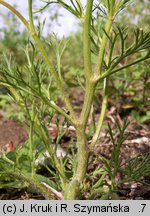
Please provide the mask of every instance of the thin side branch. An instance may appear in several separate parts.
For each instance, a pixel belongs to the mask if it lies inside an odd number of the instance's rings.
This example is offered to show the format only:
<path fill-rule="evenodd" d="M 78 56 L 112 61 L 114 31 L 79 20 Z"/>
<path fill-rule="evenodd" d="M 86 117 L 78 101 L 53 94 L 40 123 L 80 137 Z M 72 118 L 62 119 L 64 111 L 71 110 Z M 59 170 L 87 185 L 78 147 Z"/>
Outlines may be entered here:
<path fill-rule="evenodd" d="M 100 75 L 101 77 L 102 71 L 102 65 L 104 57 L 105 50 L 108 37 L 107 38 L 107 34 L 108 36 L 111 29 L 113 21 L 113 15 L 114 14 L 110 13 L 107 20 L 105 29 L 105 33 L 103 35 L 102 41 L 99 53 L 98 60 L 96 68 L 96 73 L 98 77 Z"/>
<path fill-rule="evenodd" d="M 101 111 L 99 119 L 97 126 L 97 128 L 95 134 L 94 133 L 92 141 L 90 145 L 90 149 L 92 149 L 95 145 L 96 144 L 100 133 L 102 128 L 105 116 L 106 110 L 107 110 L 108 98 L 108 78 L 109 77 L 105 78 L 104 83 L 104 95 L 102 104 Z"/>
<path fill-rule="evenodd" d="M 77 118 L 74 111 L 69 99 L 67 96 L 61 81 L 59 78 L 59 77 L 56 72 L 44 48 L 43 47 L 41 42 L 36 32 L 33 21 L 33 18 L 32 13 L 33 15 L 32 8 L 32 0 L 28 0 L 29 14 L 30 26 L 30 30 L 31 34 L 39 49 L 42 55 L 50 69 L 50 71 L 61 93 L 67 108 L 70 113 L 70 115 L 73 119 L 75 125 L 77 121 Z"/>
<path fill-rule="evenodd" d="M 2 0 L 0 0 L 0 4 L 1 4 L 7 8 L 15 14 L 22 22 L 26 27 L 29 31 L 29 24 L 27 20 L 26 21 L 25 17 L 22 16 L 18 10 L 17 10 L 12 6 L 6 2 Z"/>

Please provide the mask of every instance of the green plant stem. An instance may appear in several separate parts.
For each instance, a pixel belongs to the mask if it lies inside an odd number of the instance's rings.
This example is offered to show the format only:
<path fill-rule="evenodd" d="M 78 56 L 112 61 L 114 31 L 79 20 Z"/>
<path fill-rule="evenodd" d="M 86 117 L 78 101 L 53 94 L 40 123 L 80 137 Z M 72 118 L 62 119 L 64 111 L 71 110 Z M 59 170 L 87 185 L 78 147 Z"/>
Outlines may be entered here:
<path fill-rule="evenodd" d="M 88 146 L 85 132 L 83 128 L 79 128 L 76 130 L 77 142 L 78 151 L 77 160 L 78 161 L 77 170 L 75 176 L 75 177 L 79 182 L 83 180 L 85 176 L 86 172 L 87 165 L 88 153 Z"/>
<path fill-rule="evenodd" d="M 92 104 L 93 100 L 93 96 L 95 91 L 96 85 L 96 83 L 91 81 L 90 79 L 89 82 L 89 83 L 86 89 L 85 94 L 84 102 L 82 110 L 80 117 L 80 121 L 82 125 L 83 129 L 84 127 L 84 130 L 87 124 L 88 119 Z"/>
<path fill-rule="evenodd" d="M 14 166 L 15 164 L 15 162 L 14 162 L 8 158 L 7 157 L 4 152 L 1 157 L 4 161 Z"/>
<path fill-rule="evenodd" d="M 104 95 L 102 104 L 101 111 L 99 119 L 97 126 L 97 128 L 95 134 L 93 136 L 92 141 L 90 145 L 91 150 L 95 145 L 98 139 L 99 135 L 101 131 L 105 116 L 106 110 L 107 110 L 108 98 L 108 78 L 109 77 L 105 78 L 104 83 Z"/>
<path fill-rule="evenodd" d="M 96 85 L 96 83 L 90 80 L 92 71 L 91 60 L 91 46 L 90 31 L 92 12 L 93 0 L 88 0 L 86 6 L 86 13 L 84 19 L 84 23 L 83 27 L 84 31 L 83 36 L 84 56 L 85 76 L 86 82 L 86 86 L 84 102 L 82 110 L 80 117 L 80 123 L 76 129 L 77 143 L 77 150 L 78 148 L 77 157 L 77 169 L 73 177 L 71 182 L 68 185 L 66 189 L 65 195 L 65 199 L 76 199 L 80 190 L 79 186 L 82 182 L 85 176 L 88 162 L 88 146 L 86 138 L 85 130 L 88 118 L 90 112 Z"/>
<path fill-rule="evenodd" d="M 64 169 L 63 171 L 60 160 L 58 159 L 56 153 L 55 155 L 55 151 L 52 147 L 50 143 L 49 136 L 43 128 L 41 124 L 40 120 L 37 116 L 36 118 L 36 122 L 34 122 L 34 127 L 35 127 L 37 132 L 38 132 L 46 147 L 49 154 L 52 159 L 53 163 L 53 165 L 59 174 L 60 176 L 60 180 L 61 178 L 63 188 L 64 188 L 67 182 L 66 177 L 64 173 Z"/>
<path fill-rule="evenodd" d="M 1 158 L 3 158 L 3 160 L 4 160 L 8 163 L 12 165 L 13 165 L 12 170 L 11 172 L 9 169 L 8 167 L 8 169 L 6 168 L 5 172 L 9 177 L 12 176 L 19 180 L 20 180 L 24 183 L 26 182 L 32 187 L 33 187 L 41 193 L 45 198 L 46 199 L 51 199 L 53 198 L 51 193 L 47 190 L 47 188 L 40 183 L 37 179 L 27 173 L 23 171 L 21 171 L 17 168 L 14 168 L 15 164 L 14 162 L 10 160 L 5 156 Z"/>
<path fill-rule="evenodd" d="M 65 199 L 69 200 L 73 200 L 78 198 L 77 197 L 79 194 L 80 189 L 80 185 L 82 182 L 85 176 L 87 168 L 88 162 L 88 146 L 85 131 L 82 127 L 76 130 L 77 142 L 78 151 L 77 158 L 77 168 L 75 173 L 73 177 L 71 182 L 68 185 L 65 192 Z"/>
<path fill-rule="evenodd" d="M 84 19 L 83 28 L 83 52 L 84 56 L 85 76 L 87 82 L 87 84 L 90 77 L 92 71 L 91 60 L 91 41 L 90 32 L 92 12 L 93 0 L 88 0 L 86 6 L 86 11 Z"/>
<path fill-rule="evenodd" d="M 45 103 L 49 106 L 51 107 L 59 113 L 63 115 L 70 123 L 74 124 L 73 120 L 63 109 L 56 105 L 54 101 L 50 101 L 46 98 L 41 95 L 39 97 L 37 94 L 37 97 L 41 98 L 43 101 Z"/>
<path fill-rule="evenodd" d="M 59 77 L 55 71 L 55 70 L 49 58 L 46 53 L 44 48 L 43 47 L 41 42 L 36 32 L 33 21 L 32 4 L 32 0 L 28 0 L 29 14 L 30 26 L 30 30 L 31 34 L 39 49 L 42 55 L 50 69 L 50 71 L 61 93 L 67 108 L 70 113 L 70 116 L 73 118 L 75 125 L 77 122 L 78 121 L 72 106 L 68 97 L 66 96 L 67 94 L 64 89 L 60 79 L 59 78 Z"/>
<path fill-rule="evenodd" d="M 111 6 L 109 15 L 106 23 L 105 32 L 107 32 L 103 34 L 103 36 L 102 41 L 98 58 L 98 62 L 96 68 L 96 72 L 95 77 L 95 79 L 97 74 L 97 78 L 102 76 L 102 66 L 104 55 L 105 50 L 107 42 L 108 37 L 107 36 L 110 32 L 112 27 L 113 19 L 113 4 L 111 1 L 112 5 Z M 90 145 L 91 148 L 93 148 L 96 143 L 102 127 L 104 120 L 107 107 L 108 99 L 108 78 L 105 78 L 104 85 L 104 93 L 102 105 L 101 112 L 98 123 L 96 131 L 93 137 L 92 142 Z"/>
<path fill-rule="evenodd" d="M 59 78 L 61 81 L 62 82 L 63 82 L 61 72 L 61 68 L 60 59 L 60 55 L 58 53 L 56 57 L 57 57 L 57 67 Z"/>
<path fill-rule="evenodd" d="M 93 97 L 96 85 L 95 83 L 91 82 L 92 71 L 91 60 L 91 45 L 90 30 L 91 24 L 92 12 L 93 0 L 88 0 L 86 6 L 86 12 L 84 20 L 84 26 L 83 31 L 84 31 L 83 35 L 84 59 L 85 74 L 86 84 L 85 91 L 84 102 L 82 110 L 80 117 L 80 121 L 84 129 L 86 126 L 87 122 L 90 111 L 92 105 Z"/>
<path fill-rule="evenodd" d="M 29 24 L 27 20 L 21 15 L 19 11 L 18 11 L 12 6 L 6 2 L 2 0 L 0 0 L 0 4 L 1 4 L 7 8 L 15 14 L 22 22 L 26 27 L 29 31 Z"/>
<path fill-rule="evenodd" d="M 83 43 L 84 51 L 83 49 L 84 55 L 84 64 L 86 85 L 85 90 L 84 102 L 80 117 L 80 121 L 84 129 L 85 129 L 87 123 L 93 100 L 94 90 L 95 92 L 96 83 L 91 81 L 92 72 L 91 57 L 91 33 L 90 31 L 92 14 L 93 0 L 88 0 L 86 6 L 86 11 L 84 19 L 83 32 Z"/>
<path fill-rule="evenodd" d="M 97 65 L 96 68 L 96 73 L 99 77 L 99 74 L 101 77 L 102 71 L 102 65 L 104 57 L 105 47 L 106 49 L 107 38 L 108 40 L 107 34 L 108 36 L 111 29 L 114 18 L 113 17 L 113 10 L 110 10 L 110 15 L 109 13 L 108 18 L 106 23 L 105 32 L 107 32 L 103 34 L 102 41 L 99 54 L 98 59 Z"/>
<path fill-rule="evenodd" d="M 107 171 L 103 171 L 103 173 L 99 180 L 96 182 L 92 188 L 92 191 L 96 190 L 97 188 L 101 186 L 102 182 L 106 176 L 107 175 Z"/>
<path fill-rule="evenodd" d="M 34 160 L 33 155 L 33 129 L 34 123 L 35 122 L 31 121 L 29 135 L 29 154 L 31 155 L 29 155 L 31 166 L 31 175 L 33 179 L 35 173 L 34 170 L 35 170 L 34 167 L 34 162 L 33 158 Z"/>
<path fill-rule="evenodd" d="M 122 69 L 127 69 L 127 68 L 139 63 L 149 58 L 150 58 L 150 53 L 149 53 L 143 57 L 139 58 L 136 60 L 128 64 L 123 66 L 124 67 L 120 67 L 114 70 L 113 69 L 114 67 L 113 66 L 101 75 L 102 76 L 98 78 L 99 81 L 102 80 L 107 77 L 118 72 L 124 70 Z M 117 66 L 119 64 L 118 62 Z"/>
<path fill-rule="evenodd" d="M 44 196 L 45 199 L 50 200 L 54 199 L 54 197 L 52 193 L 50 193 L 46 187 L 36 179 L 31 177 L 29 174 L 22 172 L 18 171 L 20 170 L 16 170 L 13 172 L 8 171 L 8 173 L 10 176 L 14 176 L 17 179 L 22 180 L 20 181 L 26 182 L 32 187 L 33 187 Z"/>
<path fill-rule="evenodd" d="M 87 143 L 85 139 L 85 130 L 87 123 L 92 104 L 93 100 L 93 97 L 97 83 L 98 80 L 97 77 L 92 78 L 91 71 L 91 62 L 90 65 L 88 61 L 92 62 L 91 61 L 90 46 L 86 44 L 88 40 L 90 40 L 89 35 L 90 37 L 90 26 L 92 11 L 92 1 L 87 2 L 87 12 L 86 10 L 87 21 L 85 17 L 88 27 L 86 26 L 84 29 L 84 53 L 85 67 L 87 70 L 85 74 L 87 73 L 88 82 L 86 82 L 86 90 L 84 102 L 82 110 L 80 117 L 81 131 L 83 130 L 83 132 L 77 133 L 77 138 L 78 156 L 77 154 L 78 163 L 77 170 L 75 175 L 72 180 L 69 184 L 65 197 L 67 199 L 75 199 L 79 191 L 79 184 L 83 179 L 85 175 L 88 161 L 88 148 Z M 101 47 L 96 71 L 98 76 L 100 75 L 99 73 L 102 68 L 102 64 L 103 60 L 104 52 L 107 40 L 107 36 L 104 34 L 102 41 L 102 45 Z M 113 20 L 111 12 L 108 20 L 109 21 L 107 21 L 105 30 L 108 35 L 111 28 Z M 105 112 L 104 111 L 106 107 L 107 106 L 103 106 L 103 111 L 101 115 L 101 122 L 103 121 Z M 106 96 L 105 100 L 108 97 Z"/>
<path fill-rule="evenodd" d="M 118 0 L 115 7 L 115 10 L 117 13 L 122 3 L 122 0 Z"/>
<path fill-rule="evenodd" d="M 109 188 L 105 189 L 107 188 L 99 187 L 101 188 L 95 189 L 94 190 L 91 194 L 89 198 L 91 200 L 92 200 L 96 197 L 95 196 L 99 195 L 97 196 L 101 196 L 101 200 L 104 195 L 106 196 L 105 199 L 106 201 L 106 198 L 109 192 Z"/>
<path fill-rule="evenodd" d="M 114 70 L 112 70 L 112 73 L 111 71 L 110 75 L 115 73 L 119 71 L 121 71 L 127 68 L 139 63 L 147 59 L 150 58 L 150 55 L 148 58 L 147 54 L 146 56 L 140 58 L 128 64 L 123 66 L 124 67 L 120 67 Z"/>

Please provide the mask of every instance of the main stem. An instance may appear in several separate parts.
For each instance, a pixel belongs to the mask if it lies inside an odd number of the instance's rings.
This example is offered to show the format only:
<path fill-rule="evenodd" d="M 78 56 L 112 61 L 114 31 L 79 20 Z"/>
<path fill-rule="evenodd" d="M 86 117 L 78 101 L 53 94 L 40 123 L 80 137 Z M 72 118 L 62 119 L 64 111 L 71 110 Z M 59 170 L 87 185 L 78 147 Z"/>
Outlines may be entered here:
<path fill-rule="evenodd" d="M 90 36 L 91 22 L 92 14 L 93 0 L 87 0 L 86 9 L 83 26 L 84 31 L 83 36 L 83 44 L 84 50 L 83 48 L 84 60 L 84 64 L 85 74 L 86 86 L 84 102 L 80 118 L 78 127 L 76 127 L 77 145 L 77 151 L 78 149 L 77 156 L 77 168 L 72 180 L 68 185 L 65 192 L 65 199 L 70 200 L 77 199 L 80 189 L 80 185 L 85 177 L 88 163 L 88 151 L 89 153 L 87 140 L 85 132 L 87 122 L 93 100 L 94 90 L 95 92 L 96 83 L 92 82 L 91 78 L 92 74 L 91 57 L 91 38 L 90 40 L 91 34 Z"/>
<path fill-rule="evenodd" d="M 78 198 L 80 190 L 80 185 L 82 182 L 86 174 L 87 167 L 88 163 L 88 148 L 86 136 L 85 132 L 83 128 L 84 127 L 80 127 L 76 130 L 77 142 L 78 153 L 77 156 L 77 168 L 75 173 L 73 177 L 71 182 L 68 185 L 65 192 L 64 197 L 67 200 L 74 200 Z"/>

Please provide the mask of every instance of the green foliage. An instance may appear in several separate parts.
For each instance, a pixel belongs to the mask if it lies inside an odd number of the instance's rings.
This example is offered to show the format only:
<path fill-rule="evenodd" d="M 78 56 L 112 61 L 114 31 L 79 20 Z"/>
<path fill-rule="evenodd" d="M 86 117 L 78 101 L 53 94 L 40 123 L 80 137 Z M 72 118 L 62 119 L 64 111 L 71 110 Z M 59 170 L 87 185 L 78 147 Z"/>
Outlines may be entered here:
<path fill-rule="evenodd" d="M 39 174 L 39 168 L 41 168 L 37 166 L 36 161 L 40 156 L 44 154 L 46 149 L 43 142 L 36 136 L 35 135 L 32 139 L 32 156 L 31 153 L 31 136 L 29 139 L 24 145 L 25 146 L 20 147 L 18 146 L 14 152 L 10 152 L 6 154 L 7 153 L 3 152 L 0 159 L 0 188 L 4 188 L 8 189 L 13 188 L 21 189 L 25 188 L 29 188 L 29 190 L 36 192 L 34 193 L 39 193 L 43 194 L 44 197 L 47 198 L 46 194 L 41 184 L 41 187 L 40 184 L 45 182 L 48 186 L 53 188 L 57 190 L 59 186 L 59 181 L 57 182 L 58 184 L 57 184 L 52 180 L 55 176 L 56 174 L 51 172 L 51 176 L 45 177 Z"/>
<path fill-rule="evenodd" d="M 122 164 L 120 156 L 122 145 L 125 140 L 126 140 L 127 136 L 126 134 L 125 136 L 125 131 L 129 123 L 125 120 L 122 127 L 120 125 L 118 122 L 116 123 L 119 134 L 119 136 L 116 143 L 116 141 L 111 127 L 108 123 L 108 130 L 113 146 L 110 160 L 104 157 L 101 157 L 100 160 L 102 161 L 103 165 L 102 164 L 100 168 L 99 166 L 95 172 L 95 173 L 100 174 L 100 178 L 96 181 L 92 187 L 91 192 L 91 197 L 93 198 L 97 198 L 94 196 L 100 196 L 102 200 L 106 196 L 108 200 L 110 198 L 114 199 L 114 196 L 117 196 L 117 187 L 119 186 L 120 182 L 118 182 L 117 178 L 120 173 L 122 173 Z M 110 181 L 108 182 L 107 183 L 106 177 L 108 177 Z M 96 178 L 97 180 L 97 175 Z"/>
<path fill-rule="evenodd" d="M 61 0 L 55 0 L 57 1 L 53 0 L 55 1 L 49 0 L 45 0 L 42 2 L 46 2 L 46 5 L 42 8 L 40 9 L 42 10 L 49 6 L 49 5 L 54 4 L 54 3 L 59 5 L 60 6 L 61 6 L 67 10 L 72 14 L 78 18 L 81 18 L 82 16 L 83 10 L 82 5 L 80 0 L 74 0 L 76 1 L 70 0 L 70 4 L 67 4 L 65 1 Z"/>
<path fill-rule="evenodd" d="M 138 28 L 123 27 L 115 23 L 116 18 L 120 13 L 132 1 L 124 0 L 100 1 L 98 4 L 93 1 L 87 1 L 85 8 L 80 0 L 70 1 L 70 4 L 62 0 L 50 1 L 45 1 L 44 7 L 40 8 L 38 12 L 43 11 L 49 6 L 56 4 L 63 7 L 81 21 L 83 37 L 79 36 L 80 49 L 82 66 L 76 68 L 72 65 L 76 62 L 76 56 L 73 56 L 73 52 L 69 52 L 69 49 L 74 47 L 65 38 L 59 39 L 54 34 L 47 38 L 42 37 L 42 32 L 44 24 L 39 22 L 37 28 L 34 24 L 32 4 L 32 0 L 28 0 L 29 22 L 13 7 L 5 2 L 0 0 L 0 3 L 11 10 L 24 23 L 32 38 L 28 38 L 24 51 L 26 58 L 26 63 L 22 66 L 17 64 L 12 58 L 5 54 L 3 63 L 0 68 L 0 85 L 8 88 L 11 96 L 16 103 L 20 106 L 21 110 L 25 115 L 29 133 L 29 139 L 26 145 L 22 149 L 18 149 L 14 152 L 7 155 L 5 153 L 1 155 L 2 164 L 0 168 L 2 184 L 5 188 L 5 183 L 11 187 L 10 181 L 19 188 L 18 182 L 26 182 L 22 187 L 33 185 L 45 198 L 49 199 L 61 192 L 61 198 L 68 199 L 78 199 L 81 191 L 81 198 L 85 190 L 89 190 L 89 183 L 86 184 L 88 163 L 92 164 L 95 152 L 95 147 L 102 128 L 107 108 L 109 95 L 111 91 L 109 84 L 113 75 L 115 75 L 120 72 L 124 73 L 128 71 L 133 70 L 133 66 L 150 58 L 150 33 Z M 116 144 L 110 124 L 108 127 L 113 146 L 111 160 L 103 159 L 104 166 L 98 168 L 92 172 L 91 176 L 96 179 L 98 173 L 102 176 L 93 186 L 91 192 L 91 197 L 96 197 L 98 192 L 102 193 L 101 199 L 116 197 L 116 192 L 117 186 L 121 183 L 116 181 L 118 173 L 123 172 L 126 179 L 130 180 L 137 176 L 137 171 L 135 167 L 136 162 L 130 163 L 126 173 L 122 168 L 120 157 L 120 150 L 125 138 L 126 140 L 125 131 L 128 122 L 125 122 L 122 128 L 118 123 L 119 138 Z M 71 151 L 71 155 L 67 153 L 65 157 L 56 155 L 62 137 L 64 133 L 59 126 L 59 122 L 56 122 L 58 132 L 54 146 L 48 130 L 54 114 L 62 116 L 63 120 L 66 127 L 74 126 L 76 135 L 76 142 L 75 146 Z M 78 84 L 82 89 L 85 96 L 80 115 L 76 114 L 75 109 L 70 99 L 70 91 L 72 86 L 77 86 L 76 82 L 72 81 L 68 81 L 70 78 L 77 77 Z M 99 117 L 97 125 L 94 122 L 94 112 L 93 105 L 95 94 L 100 84 L 103 91 L 103 95 Z M 50 179 L 37 173 L 36 161 L 40 156 L 45 154 L 45 150 L 47 152 L 49 159 L 44 165 L 50 173 Z M 93 118 L 93 127 L 89 129 L 88 122 L 92 111 Z M 67 62 L 64 57 L 70 53 L 71 55 L 69 64 L 64 70 L 64 66 Z M 60 95 L 65 107 L 60 107 L 58 101 Z M 142 159 L 141 166 L 137 169 L 140 170 L 148 159 Z M 145 172 L 140 172 L 139 178 L 149 172 L 147 168 Z M 49 192 L 45 184 L 51 187 L 52 194 Z M 106 181 L 106 174 L 110 179 L 110 183 Z M 144 80 L 144 87 L 148 80 Z M 89 158 L 89 151 L 93 155 Z M 134 171 L 132 176 L 130 170 Z M 88 138 L 91 138 L 90 145 Z"/>
<path fill-rule="evenodd" d="M 143 157 L 143 155 L 139 155 L 132 159 L 130 161 L 126 169 L 125 171 L 124 169 L 125 178 L 124 176 L 123 182 L 127 181 L 128 182 L 136 181 L 140 181 L 142 182 L 141 178 L 144 176 L 149 176 L 150 174 L 150 167 L 149 169 L 150 161 L 150 156 L 149 154 L 145 154 Z"/>
<path fill-rule="evenodd" d="M 146 111 L 144 114 L 140 114 L 140 112 L 133 110 L 131 113 L 134 118 L 139 122 L 142 124 L 145 123 L 150 122 L 150 111 Z"/>
<path fill-rule="evenodd" d="M 89 198 L 92 199 L 119 199 L 119 197 L 117 193 L 118 189 L 118 187 L 122 185 L 124 183 L 129 183 L 134 181 L 143 183 L 142 182 L 143 177 L 149 176 L 150 174 L 150 170 L 149 166 L 150 162 L 150 156 L 148 153 L 144 155 L 140 154 L 137 155 L 129 159 L 125 162 L 121 162 L 121 152 L 122 146 L 125 140 L 127 139 L 128 135 L 126 131 L 127 128 L 129 124 L 130 123 L 126 120 L 125 120 L 122 127 L 118 122 L 116 122 L 118 134 L 119 134 L 117 140 L 110 125 L 108 123 L 108 131 L 113 145 L 112 149 L 111 158 L 109 159 L 103 156 L 96 155 L 96 160 L 94 161 L 100 160 L 101 165 L 97 166 L 95 170 L 88 177 L 89 181 L 94 181 L 94 182 L 91 188 L 90 184 L 92 183 L 89 183 L 89 187 L 86 189 L 90 191 L 89 194 Z M 118 177 L 122 175 L 122 178 Z M 88 183 L 85 184 L 88 185 Z"/>

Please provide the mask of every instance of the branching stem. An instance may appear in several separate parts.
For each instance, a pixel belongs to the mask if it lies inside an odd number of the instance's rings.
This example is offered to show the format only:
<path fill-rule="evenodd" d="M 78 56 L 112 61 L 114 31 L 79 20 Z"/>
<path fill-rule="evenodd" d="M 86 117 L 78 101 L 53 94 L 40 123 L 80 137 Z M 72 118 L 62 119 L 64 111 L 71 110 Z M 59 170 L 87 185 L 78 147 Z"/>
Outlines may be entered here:
<path fill-rule="evenodd" d="M 91 79 L 92 70 L 91 61 L 91 46 L 90 31 L 92 12 L 93 0 L 87 0 L 86 9 L 86 13 L 84 19 L 84 34 L 83 38 L 84 52 L 84 60 L 85 72 L 86 86 L 84 102 L 80 118 L 80 124 L 78 128 L 76 129 L 77 143 L 77 150 L 78 148 L 77 157 L 77 168 L 72 180 L 69 184 L 66 190 L 65 197 L 65 199 L 76 199 L 79 191 L 80 189 L 79 185 L 83 180 L 85 176 L 87 168 L 88 160 L 88 144 L 86 138 L 85 130 L 89 115 L 91 107 L 93 101 L 93 97 L 95 90 L 96 85 Z"/>

